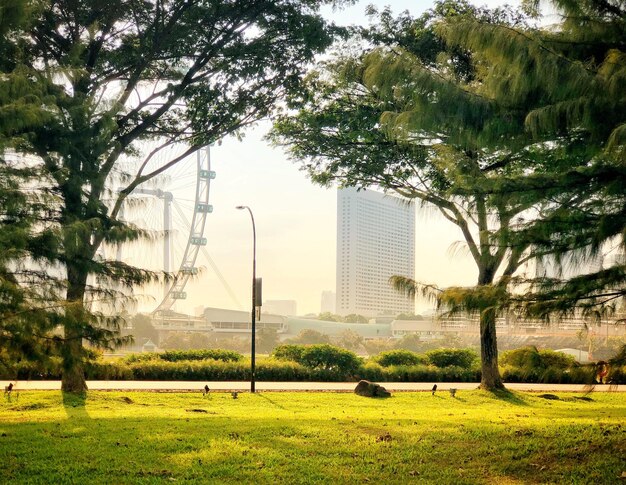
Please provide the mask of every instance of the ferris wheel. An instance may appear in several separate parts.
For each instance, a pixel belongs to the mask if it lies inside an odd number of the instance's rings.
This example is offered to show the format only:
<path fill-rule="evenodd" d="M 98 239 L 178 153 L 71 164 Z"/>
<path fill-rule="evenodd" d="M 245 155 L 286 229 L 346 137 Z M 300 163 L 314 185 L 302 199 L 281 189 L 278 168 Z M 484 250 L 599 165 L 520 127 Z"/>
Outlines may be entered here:
<path fill-rule="evenodd" d="M 127 261 L 136 266 L 156 271 L 162 271 L 169 276 L 164 285 L 162 298 L 151 313 L 158 318 L 170 311 L 177 301 L 187 299 L 186 286 L 199 274 L 198 259 L 201 254 L 237 306 L 241 307 L 234 293 L 206 249 L 208 240 L 205 232 L 208 216 L 214 209 L 209 202 L 211 182 L 217 176 L 211 167 L 210 147 L 207 146 L 177 163 L 147 183 L 139 186 L 128 196 L 120 213 L 120 217 L 152 236 L 153 244 L 139 248 L 129 244 L 118 246 L 116 259 Z M 179 155 L 182 147 L 172 146 L 159 154 L 150 164 L 160 166 Z"/>

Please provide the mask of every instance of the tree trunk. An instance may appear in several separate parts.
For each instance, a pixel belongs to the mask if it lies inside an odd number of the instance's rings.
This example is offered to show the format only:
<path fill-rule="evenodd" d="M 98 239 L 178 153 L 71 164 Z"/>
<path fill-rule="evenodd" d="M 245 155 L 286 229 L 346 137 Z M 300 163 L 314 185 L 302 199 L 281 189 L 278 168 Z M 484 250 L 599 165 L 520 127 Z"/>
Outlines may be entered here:
<path fill-rule="evenodd" d="M 504 389 L 498 367 L 498 358 L 497 343 L 495 323 L 495 310 L 491 308 L 481 312 L 480 319 L 481 362 L 481 370 L 482 374 L 480 388 L 489 391 Z"/>
<path fill-rule="evenodd" d="M 82 340 L 85 321 L 84 299 L 87 277 L 87 272 L 71 264 L 67 264 L 68 286 L 66 301 L 67 305 L 65 310 L 64 333 L 65 338 L 62 351 L 63 360 L 62 369 L 62 392 L 84 393 L 87 389 L 84 371 L 84 357 L 85 353 Z"/>
<path fill-rule="evenodd" d="M 62 391 L 80 394 L 86 392 L 87 388 L 82 357 L 83 353 L 82 338 L 76 335 L 72 335 L 72 330 L 66 328 L 65 335 L 66 340 L 63 352 L 63 356 Z"/>

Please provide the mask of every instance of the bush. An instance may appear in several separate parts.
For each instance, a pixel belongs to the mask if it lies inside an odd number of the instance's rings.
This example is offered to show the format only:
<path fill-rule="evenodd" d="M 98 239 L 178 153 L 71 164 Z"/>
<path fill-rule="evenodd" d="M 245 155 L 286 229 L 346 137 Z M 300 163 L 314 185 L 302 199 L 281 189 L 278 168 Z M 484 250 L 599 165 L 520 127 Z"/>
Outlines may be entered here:
<path fill-rule="evenodd" d="M 310 346 L 289 344 L 280 346 L 275 349 L 273 355 L 276 359 L 287 360 L 298 363 L 310 369 L 332 371 L 347 377 L 354 373 L 361 363 L 361 360 L 351 351 L 326 344 L 308 345 Z"/>
<path fill-rule="evenodd" d="M 361 360 L 351 351 L 325 344 L 306 346 L 301 358 L 301 363 L 307 367 L 314 369 L 335 370 L 339 372 L 348 374 L 353 372 L 359 367 Z"/>
<path fill-rule="evenodd" d="M 455 366 L 467 369 L 471 368 L 478 357 L 477 353 L 473 350 L 469 349 L 462 349 L 442 348 L 428 351 L 426 354 L 430 363 L 439 368 L 443 368 L 451 366 Z"/>
<path fill-rule="evenodd" d="M 480 371 L 475 369 L 468 369 L 455 366 L 449 366 L 444 368 L 440 368 L 430 365 L 394 366 L 384 367 L 377 363 L 370 362 L 363 365 L 358 369 L 357 374 L 358 378 L 382 382 L 480 382 Z"/>
<path fill-rule="evenodd" d="M 534 345 L 504 352 L 500 355 L 500 361 L 501 365 L 530 369 L 544 370 L 550 367 L 557 368 L 563 370 L 578 366 L 578 364 L 572 356 L 551 350 L 538 350 Z"/>
<path fill-rule="evenodd" d="M 276 347 L 272 353 L 273 357 L 280 360 L 285 360 L 295 362 L 301 362 L 302 357 L 305 347 L 304 345 L 292 344 L 284 344 Z"/>
<path fill-rule="evenodd" d="M 385 367 L 401 365 L 410 366 L 410 365 L 427 364 L 429 359 L 416 353 L 406 350 L 388 350 L 380 353 L 371 360 Z"/>
<path fill-rule="evenodd" d="M 151 352 L 145 352 L 143 353 L 131 354 L 123 358 L 124 362 L 129 363 L 153 361 L 154 360 L 160 360 L 159 354 Z"/>
<path fill-rule="evenodd" d="M 176 350 L 166 351 L 162 353 L 152 353 L 132 354 L 124 359 L 128 363 L 158 361 L 158 360 L 170 362 L 186 361 L 217 360 L 225 362 L 238 362 L 243 359 L 243 355 L 237 352 L 231 350 L 217 349 L 203 349 L 199 350 Z"/>
<path fill-rule="evenodd" d="M 165 361 L 172 362 L 191 360 L 209 360 L 207 359 L 217 360 L 225 362 L 238 362 L 243 359 L 243 355 L 237 352 L 231 350 L 217 349 L 198 349 L 200 350 L 174 351 L 167 351 L 159 354 L 160 359 Z"/>

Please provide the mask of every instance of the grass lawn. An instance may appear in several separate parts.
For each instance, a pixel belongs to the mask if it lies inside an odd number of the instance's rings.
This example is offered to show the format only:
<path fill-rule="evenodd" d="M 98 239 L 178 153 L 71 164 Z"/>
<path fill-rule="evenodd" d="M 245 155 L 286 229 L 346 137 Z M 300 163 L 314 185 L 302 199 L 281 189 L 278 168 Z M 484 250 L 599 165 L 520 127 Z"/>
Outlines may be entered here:
<path fill-rule="evenodd" d="M 104 483 L 108 484 L 185 482 L 210 483 L 405 483 L 409 482 L 446 483 L 577 483 L 586 484 L 625 483 L 619 478 L 626 469 L 626 395 L 622 393 L 595 393 L 586 400 L 579 394 L 559 394 L 559 400 L 548 400 L 533 394 L 518 393 L 499 397 L 480 391 L 460 391 L 454 399 L 447 393 L 397 393 L 390 399 L 369 399 L 349 393 L 277 393 L 241 394 L 235 401 L 229 393 L 213 393 L 205 398 L 200 393 L 90 392 L 85 399 L 50 391 L 30 391 L 0 404 L 0 483 Z"/>

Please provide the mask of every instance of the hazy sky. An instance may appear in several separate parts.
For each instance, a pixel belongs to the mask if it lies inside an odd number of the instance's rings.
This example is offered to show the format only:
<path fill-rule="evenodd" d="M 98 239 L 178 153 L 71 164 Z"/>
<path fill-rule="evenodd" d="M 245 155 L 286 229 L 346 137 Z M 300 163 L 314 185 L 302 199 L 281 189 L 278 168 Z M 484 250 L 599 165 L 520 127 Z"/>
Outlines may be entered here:
<path fill-rule="evenodd" d="M 242 309 L 248 309 L 251 295 L 252 236 L 250 219 L 247 212 L 236 210 L 235 205 L 249 205 L 254 213 L 257 230 L 257 275 L 263 278 L 263 300 L 285 299 L 297 301 L 299 314 L 320 312 L 321 291 L 335 289 L 336 189 L 326 189 L 312 184 L 298 165 L 290 162 L 281 150 L 273 148 L 262 139 L 271 123 L 265 122 L 250 130 L 241 142 L 232 138 L 224 139 L 221 144 L 212 148 L 212 167 L 218 174 L 211 186 L 211 202 L 215 210 L 208 216 L 205 235 L 208 239 L 207 250 L 234 293 Z M 468 285 L 476 280 L 476 268 L 469 256 L 453 250 L 462 237 L 458 230 L 434 211 L 418 209 L 416 223 L 416 276 L 417 280 L 444 285 Z M 185 288 L 189 298 L 177 302 L 176 310 L 191 313 L 199 305 L 238 309 L 238 304 L 228 293 L 201 253 L 197 263 L 202 274 Z M 395 13 L 407 9 L 415 16 L 432 6 L 432 1 L 402 1 L 383 0 L 362 2 L 345 11 L 335 12 L 327 10 L 327 16 L 340 24 L 368 23 L 364 13 L 367 4 L 381 6 L 390 5 Z M 138 308 L 142 311 L 151 311 L 158 304 L 151 295 L 161 293 L 152 288 L 137 292 L 146 296 Z M 187 188 L 177 188 L 188 195 L 182 197 L 193 198 L 194 186 L 190 183 Z M 156 246 L 151 254 L 145 253 L 145 259 L 161 260 Z M 502 2 L 474 2 L 496 6 Z M 418 311 L 428 306 L 423 303 L 418 303 Z M 191 205 L 187 203 L 189 211 L 187 218 L 191 218 Z"/>

